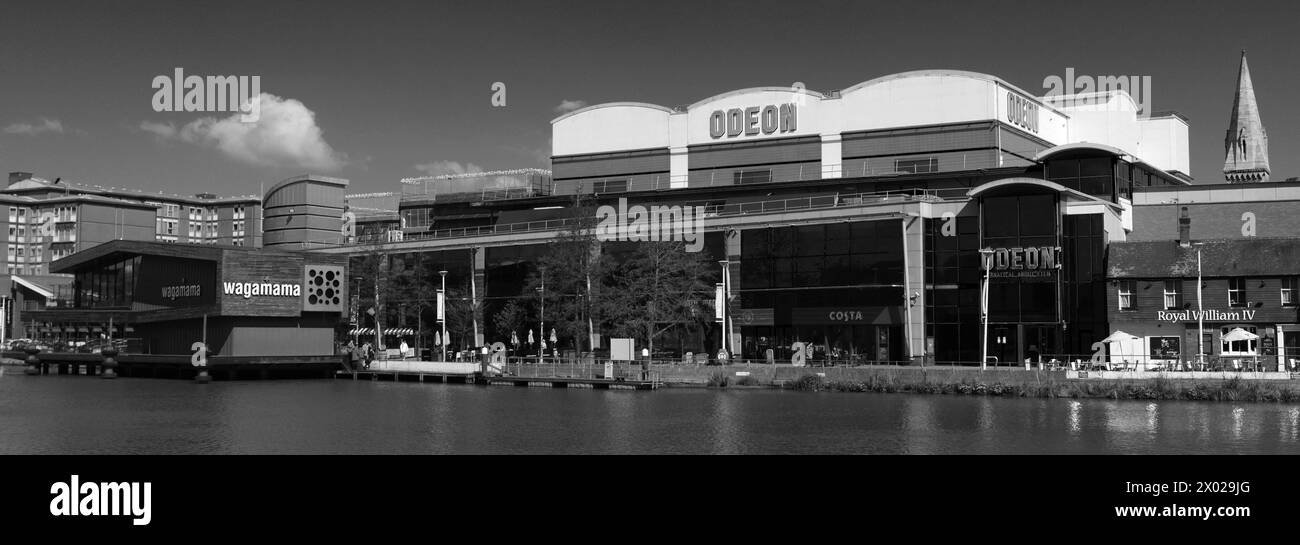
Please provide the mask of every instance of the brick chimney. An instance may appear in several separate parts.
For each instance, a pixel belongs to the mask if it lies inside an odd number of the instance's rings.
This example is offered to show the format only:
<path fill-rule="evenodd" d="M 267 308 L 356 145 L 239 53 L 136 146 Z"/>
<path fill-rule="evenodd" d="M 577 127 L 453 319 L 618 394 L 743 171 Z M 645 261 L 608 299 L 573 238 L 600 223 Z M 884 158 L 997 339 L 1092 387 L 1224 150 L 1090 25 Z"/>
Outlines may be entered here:
<path fill-rule="evenodd" d="M 1190 247 L 1191 243 L 1190 236 L 1190 229 L 1191 221 L 1189 215 L 1188 208 L 1185 206 L 1181 208 L 1179 220 L 1179 242 L 1181 247 Z"/>
<path fill-rule="evenodd" d="M 8 186 L 18 182 L 28 179 L 32 177 L 32 173 L 26 172 L 10 172 L 8 179 Z"/>

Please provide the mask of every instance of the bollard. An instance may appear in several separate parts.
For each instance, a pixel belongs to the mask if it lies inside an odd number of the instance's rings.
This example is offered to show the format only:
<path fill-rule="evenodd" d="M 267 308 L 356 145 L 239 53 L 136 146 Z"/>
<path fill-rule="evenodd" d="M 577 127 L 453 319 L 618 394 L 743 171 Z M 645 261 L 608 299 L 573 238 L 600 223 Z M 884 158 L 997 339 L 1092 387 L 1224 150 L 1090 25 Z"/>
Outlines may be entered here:
<path fill-rule="evenodd" d="M 24 371 L 24 374 L 29 375 L 38 375 L 41 373 L 40 368 L 40 360 L 37 354 L 41 351 L 37 348 L 28 346 L 24 351 L 28 354 L 26 361 L 27 366 Z"/>
<path fill-rule="evenodd" d="M 118 355 L 118 351 L 115 347 L 109 346 L 101 350 L 101 354 L 104 358 L 102 365 L 102 369 L 101 378 L 108 379 L 114 379 L 118 376 L 115 370 L 118 364 L 114 358 Z"/>
<path fill-rule="evenodd" d="M 195 378 L 195 383 L 202 384 L 206 384 L 212 381 L 208 371 L 205 365 L 204 367 L 200 367 L 199 373 Z"/>

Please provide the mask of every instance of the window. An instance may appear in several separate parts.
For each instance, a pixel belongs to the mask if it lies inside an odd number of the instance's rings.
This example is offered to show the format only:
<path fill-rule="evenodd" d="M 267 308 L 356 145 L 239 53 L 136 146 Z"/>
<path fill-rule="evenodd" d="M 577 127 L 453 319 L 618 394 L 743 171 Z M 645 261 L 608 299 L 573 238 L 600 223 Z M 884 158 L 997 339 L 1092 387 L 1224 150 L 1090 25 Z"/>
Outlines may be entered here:
<path fill-rule="evenodd" d="M 1288 277 L 1282 279 L 1281 298 L 1281 304 L 1284 306 L 1297 306 L 1297 289 L 1300 288 L 1300 280 L 1296 277 Z"/>
<path fill-rule="evenodd" d="M 1133 297 L 1135 281 L 1128 280 L 1119 281 L 1118 294 L 1118 306 L 1119 310 L 1134 310 L 1134 301 Z"/>
<path fill-rule="evenodd" d="M 1164 309 L 1179 309 L 1183 306 L 1182 287 L 1182 280 L 1164 280 Z"/>
<path fill-rule="evenodd" d="M 1221 354 L 1227 356 L 1252 356 L 1257 355 L 1258 339 L 1251 340 L 1225 341 L 1221 343 Z M 1257 334 L 1257 328 L 1254 326 L 1232 326 L 1221 328 L 1221 335 L 1225 336 L 1235 329 L 1239 328 L 1247 331 L 1252 334 Z"/>
<path fill-rule="evenodd" d="M 1246 281 L 1244 278 L 1231 278 L 1229 282 L 1228 294 L 1229 306 L 1236 307 L 1242 307 L 1246 305 L 1245 295 Z"/>
<path fill-rule="evenodd" d="M 929 173 L 938 171 L 937 158 L 931 157 L 929 158 L 920 159 L 896 160 L 895 170 L 899 172 L 916 173 Z"/>
<path fill-rule="evenodd" d="M 1181 342 L 1181 337 L 1149 337 L 1150 355 L 1152 359 L 1171 359 L 1175 360 L 1179 359 L 1181 352 L 1180 346 Z"/>
<path fill-rule="evenodd" d="M 763 170 L 742 170 L 733 172 L 733 184 L 765 183 L 773 181 L 772 170 L 768 169 Z"/>
<path fill-rule="evenodd" d="M 233 219 L 244 219 L 245 215 L 245 209 L 243 205 L 238 205 L 233 207 Z"/>
<path fill-rule="evenodd" d="M 613 179 L 611 180 L 603 180 L 592 183 L 594 193 L 613 193 L 626 192 L 628 188 L 628 179 Z"/>

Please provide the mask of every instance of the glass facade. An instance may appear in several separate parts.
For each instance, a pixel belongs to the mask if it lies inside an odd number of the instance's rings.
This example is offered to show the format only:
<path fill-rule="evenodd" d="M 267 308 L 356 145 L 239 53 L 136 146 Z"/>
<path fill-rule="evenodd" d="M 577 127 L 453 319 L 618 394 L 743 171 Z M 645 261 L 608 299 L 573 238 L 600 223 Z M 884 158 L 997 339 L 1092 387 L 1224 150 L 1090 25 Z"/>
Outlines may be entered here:
<path fill-rule="evenodd" d="M 791 345 L 797 342 L 812 344 L 812 360 L 848 363 L 900 361 L 906 356 L 903 334 L 903 244 L 901 223 L 895 219 L 756 229 L 742 232 L 742 258 L 739 291 L 743 307 L 737 325 L 742 337 L 741 356 L 747 359 L 764 360 L 770 348 L 776 361 L 790 362 Z"/>
<path fill-rule="evenodd" d="M 141 255 L 107 264 L 97 268 L 76 273 L 74 282 L 75 306 L 79 308 L 129 308 L 134 300 L 134 293 L 137 283 L 137 274 L 140 269 Z"/>
<path fill-rule="evenodd" d="M 981 323 L 980 317 L 979 218 L 973 215 L 948 219 L 925 219 L 925 268 L 926 302 L 925 315 L 927 343 L 936 362 L 978 361 Z"/>

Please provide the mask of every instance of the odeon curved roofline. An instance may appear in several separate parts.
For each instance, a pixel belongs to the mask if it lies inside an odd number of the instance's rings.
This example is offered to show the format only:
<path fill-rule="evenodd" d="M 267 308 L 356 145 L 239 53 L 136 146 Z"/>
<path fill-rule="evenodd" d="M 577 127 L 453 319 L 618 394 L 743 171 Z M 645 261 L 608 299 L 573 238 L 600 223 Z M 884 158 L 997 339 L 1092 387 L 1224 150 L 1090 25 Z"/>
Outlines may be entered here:
<path fill-rule="evenodd" d="M 1085 201 L 1093 201 L 1099 204 L 1106 204 L 1118 212 L 1124 210 L 1120 205 L 1074 190 L 1053 182 L 1037 178 L 1021 177 L 1013 177 L 993 181 L 974 187 L 967 192 L 967 196 L 973 198 L 979 197 L 990 191 L 1010 186 L 1025 185 L 1039 187 L 1060 193 L 1064 193 Z"/>
<path fill-rule="evenodd" d="M 976 72 L 950 69 L 923 69 L 891 74 L 864 81 L 839 91 L 839 96 L 870 86 L 894 80 L 919 77 L 945 76 L 966 78 L 994 83 L 1032 98 L 1056 113 L 1068 117 L 1066 113 L 1034 93 L 1029 92 L 995 76 Z M 698 101 L 685 108 L 689 110 L 698 106 L 730 96 L 756 92 L 771 91 L 799 92 L 819 99 L 827 99 L 827 95 L 806 89 L 790 87 L 768 86 L 747 88 L 724 92 Z M 552 120 L 553 124 L 575 115 L 602 108 L 619 106 L 648 108 L 669 113 L 677 113 L 674 109 L 659 105 L 639 102 L 612 102 L 589 106 L 566 113 Z"/>
<path fill-rule="evenodd" d="M 966 78 L 994 83 L 1015 91 L 1038 101 L 1060 115 L 1069 115 L 1060 110 L 1055 106 L 1045 101 L 1036 93 L 1031 93 L 1000 78 L 987 74 L 969 71 L 949 69 L 922 69 L 887 75 L 865 81 L 839 91 L 841 96 L 862 88 L 894 80 L 919 77 L 945 76 Z"/>
<path fill-rule="evenodd" d="M 688 111 L 700 105 L 722 99 L 727 97 L 756 92 L 796 92 L 814 97 L 820 99 L 826 98 L 826 96 L 818 92 L 802 88 L 791 87 L 787 87 L 765 86 L 767 87 L 754 87 L 735 90 L 722 93 L 697 101 L 686 108 Z"/>
<path fill-rule="evenodd" d="M 594 110 L 611 107 L 639 107 L 662 111 L 668 113 L 672 113 L 673 109 L 663 106 L 654 104 L 638 102 L 612 102 L 608 103 L 603 103 L 589 106 L 568 112 L 555 118 L 550 122 L 553 124 L 572 116 Z"/>
<path fill-rule="evenodd" d="M 1034 156 L 1034 161 L 1041 162 L 1047 158 L 1061 153 L 1076 150 L 1092 150 L 1105 152 L 1115 156 L 1132 158 L 1131 154 L 1117 147 L 1105 144 L 1086 142 L 1076 142 L 1056 146 L 1042 150 Z"/>
<path fill-rule="evenodd" d="M 342 187 L 346 187 L 350 181 L 346 179 L 308 174 L 304 174 L 291 177 L 281 181 L 277 182 L 265 191 L 262 197 L 265 198 L 282 188 L 293 183 L 304 181 L 317 181 Z"/>

